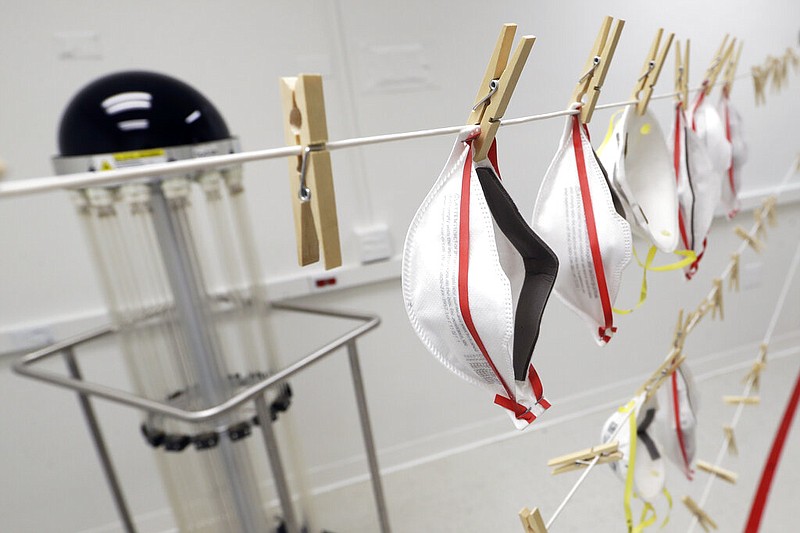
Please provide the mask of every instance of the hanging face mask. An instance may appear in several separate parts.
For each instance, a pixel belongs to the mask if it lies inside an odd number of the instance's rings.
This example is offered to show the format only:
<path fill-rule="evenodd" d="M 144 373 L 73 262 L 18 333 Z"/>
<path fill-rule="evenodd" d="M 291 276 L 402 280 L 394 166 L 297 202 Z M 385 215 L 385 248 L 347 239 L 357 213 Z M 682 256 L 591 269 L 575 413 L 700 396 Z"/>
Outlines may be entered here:
<path fill-rule="evenodd" d="M 675 179 L 665 138 L 657 121 L 648 109 L 641 117 L 636 111 L 636 106 L 627 106 L 597 153 L 608 174 L 611 184 L 618 195 L 628 223 L 660 250 L 669 253 L 675 250 L 678 244 L 677 196 Z"/>
<path fill-rule="evenodd" d="M 653 398 L 645 403 L 645 393 L 642 393 L 608 418 L 601 432 L 601 441 L 605 443 L 615 439 L 619 443 L 618 449 L 622 454 L 622 459 L 616 462 L 609 463 L 612 470 L 626 485 L 626 501 L 633 492 L 647 502 L 653 502 L 663 491 L 666 473 L 660 444 L 656 441 L 654 423 L 658 409 L 658 402 Z M 619 427 L 619 431 L 613 439 L 611 437 Z"/>
<path fill-rule="evenodd" d="M 556 278 L 559 263 L 555 254 L 528 226 L 500 182 L 493 149 L 488 160 L 473 164 L 472 141 L 481 131 L 470 126 L 461 132 L 445 167 L 413 219 L 405 241 L 402 272 L 403 297 L 411 324 L 425 346 L 449 369 L 464 379 L 495 392 L 495 403 L 505 408 L 518 428 L 525 428 L 550 406 L 544 397 L 541 381 L 530 361 L 538 336 L 542 315 Z"/>
<path fill-rule="evenodd" d="M 721 200 L 729 219 L 733 218 L 738 212 L 740 208 L 739 194 L 741 186 L 741 169 L 747 159 L 747 145 L 743 136 L 741 116 L 731 103 L 728 93 L 724 91 L 719 102 L 718 111 L 724 126 L 726 139 L 730 142 L 732 154 L 726 178 L 723 183 Z"/>
<path fill-rule="evenodd" d="M 687 364 L 683 362 L 658 391 L 659 401 L 663 408 L 659 410 L 657 419 L 658 435 L 666 457 L 683 471 L 687 478 L 691 481 L 693 473 L 691 465 L 694 460 L 696 449 L 696 434 L 697 418 L 696 414 L 699 404 L 695 384 Z"/>
<path fill-rule="evenodd" d="M 576 115 L 567 119 L 559 148 L 541 184 L 532 218 L 532 227 L 552 247 L 559 259 L 562 269 L 556 281 L 555 292 L 566 304 L 589 324 L 594 338 L 601 346 L 609 341 L 616 328 L 613 323 L 612 309 L 620 284 L 622 272 L 630 260 L 632 243 L 629 223 L 621 215 L 622 206 L 617 203 L 609 186 L 605 172 L 595 155 L 584 127 Z"/>
<path fill-rule="evenodd" d="M 669 145 L 673 148 L 673 163 L 676 177 L 679 208 L 679 222 L 680 244 L 684 249 L 694 251 L 697 255 L 697 260 L 686 269 L 686 277 L 690 279 L 696 272 L 705 249 L 706 237 L 711 225 L 719 198 L 722 174 L 717 172 L 702 141 L 691 127 L 681 103 L 677 103 L 675 110 L 675 121 Z"/>

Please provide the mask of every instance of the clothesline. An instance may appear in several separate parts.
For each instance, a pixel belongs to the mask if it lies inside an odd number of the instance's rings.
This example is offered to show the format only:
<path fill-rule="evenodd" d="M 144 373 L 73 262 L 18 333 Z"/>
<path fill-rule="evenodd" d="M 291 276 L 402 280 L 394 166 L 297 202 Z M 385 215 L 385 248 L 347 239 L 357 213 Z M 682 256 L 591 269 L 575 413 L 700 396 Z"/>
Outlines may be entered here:
<path fill-rule="evenodd" d="M 72 174 L 31 178 L 0 183 L 0 199 L 66 189 L 107 186 L 147 177 L 185 174 L 211 168 L 218 168 L 252 162 L 301 155 L 304 147 L 298 145 L 212 156 L 109 170 L 98 172 L 84 172 Z M 430 129 L 345 139 L 326 143 L 326 148 L 331 151 L 384 143 L 452 134 L 458 133 L 465 126 L 461 125 Z M 570 109 L 501 120 L 501 126 L 509 126 L 577 114 L 578 110 Z M 610 109 L 636 104 L 635 99 L 595 106 L 595 110 Z M 678 92 L 651 96 L 651 101 L 673 98 Z M 750 76 L 742 73 L 733 79 L 737 80 Z M 700 90 L 702 86 L 691 89 L 691 93 Z M 724 83 L 720 80 L 715 86 Z"/>
<path fill-rule="evenodd" d="M 586 468 L 546 523 L 546 528 L 549 529 L 573 497 L 600 459 L 599 454 L 587 464 Z M 780 297 L 781 301 L 776 307 L 765 338 L 771 337 L 773 331 L 788 291 L 789 281 L 797 267 L 793 266 L 789 273 Z M 795 158 L 785 176 L 775 190 L 775 196 L 779 195 L 787 186 L 792 177 L 797 173 L 798 158 Z M 697 312 L 688 322 L 683 335 L 687 335 L 696 327 L 703 315 Z M 630 410 L 623 418 L 619 425 L 608 440 L 612 441 L 626 424 L 625 423 L 635 410 Z M 725 279 L 732 273 L 733 259 L 727 265 L 720 276 L 721 281 Z M 756 238 L 760 222 L 756 221 L 748 233 L 751 237 Z M 674 346 L 667 355 L 665 359 L 671 359 L 677 356 L 680 350 Z M 744 239 L 735 253 L 739 255 L 748 247 L 748 242 Z M 709 481 L 699 505 L 702 506 L 710 490 L 711 481 Z M 700 303 L 709 301 L 717 290 L 715 286 L 704 298 Z M 800 244 L 798 244 L 798 253 L 795 258 L 796 263 L 800 254 Z M 734 419 L 733 428 L 738 422 L 738 414 Z M 737 414 L 741 411 L 743 405 L 740 405 Z M 720 457 L 715 464 L 719 464 Z M 749 394 L 749 388 L 745 394 Z"/>

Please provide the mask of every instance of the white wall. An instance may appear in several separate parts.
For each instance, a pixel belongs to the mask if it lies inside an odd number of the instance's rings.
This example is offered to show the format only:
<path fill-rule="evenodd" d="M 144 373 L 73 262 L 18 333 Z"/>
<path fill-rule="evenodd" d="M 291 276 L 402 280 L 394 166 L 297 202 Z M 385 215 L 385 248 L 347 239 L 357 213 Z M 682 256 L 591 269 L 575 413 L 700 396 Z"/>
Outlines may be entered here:
<path fill-rule="evenodd" d="M 323 71 L 331 139 L 457 124 L 464 121 L 501 23 L 511 21 L 539 37 L 506 116 L 517 116 L 562 109 L 566 103 L 602 16 L 609 13 L 628 20 L 600 102 L 626 100 L 657 26 L 692 39 L 692 84 L 696 84 L 725 32 L 745 40 L 740 71 L 796 43 L 800 5 L 791 0 L 772 1 L 769 8 L 747 1 L 654 3 L 617 0 L 599 5 L 574 0 L 559 2 L 279 2 L 141 1 L 134 3 L 87 1 L 34 3 L 4 0 L 0 28 L 1 58 L 0 154 L 10 166 L 9 179 L 49 175 L 59 114 L 73 93 L 104 72 L 133 68 L 160 70 L 194 84 L 217 105 L 247 150 L 283 144 L 277 77 L 305 71 Z M 363 340 L 362 351 L 376 433 L 385 466 L 394 466 L 494 434 L 508 425 L 486 395 L 451 376 L 426 353 L 406 323 L 396 278 L 379 283 L 310 297 L 310 302 L 374 311 L 385 319 L 380 329 Z M 3 479 L 19 480 L 0 489 L 0 529 L 12 531 L 82 531 L 114 521 L 114 513 L 74 401 L 65 393 L 9 374 L 7 358 L 0 371 L 1 428 L 0 467 Z M 44 326 L 57 336 L 76 325 L 75 317 L 98 318 L 104 307 L 84 242 L 66 194 L 56 193 L 0 202 L 0 346 L 12 348 L 31 327 Z M 650 302 L 635 315 L 621 319 L 621 333 L 605 350 L 596 349 L 578 320 L 556 300 L 548 309 L 535 357 L 549 394 L 557 406 L 547 414 L 557 420 L 585 406 L 585 400 L 567 401 L 579 392 L 622 383 L 656 365 L 668 343 L 677 308 L 695 304 L 736 244 L 730 225 L 719 220 L 701 275 L 689 285 L 676 274 L 652 275 Z M 390 227 L 395 253 L 399 253 L 407 224 L 444 161 L 453 139 L 440 137 L 333 154 L 346 264 L 357 266 L 355 228 L 383 222 Z M 308 427 L 307 450 L 316 486 L 340 482 L 363 469 L 354 459 L 361 451 L 345 362 L 340 356 L 295 381 L 298 397 L 294 415 Z M 800 215 L 796 206 L 787 206 L 763 256 L 745 258 L 757 287 L 731 298 L 725 323 L 704 325 L 690 345 L 698 357 L 749 347 L 760 339 L 797 239 Z M 755 108 L 750 81 L 739 81 L 732 95 L 746 122 L 751 154 L 744 179 L 746 192 L 769 188 L 779 181 L 798 148 L 793 140 L 798 111 L 795 76 L 781 95 L 768 94 L 768 106 Z M 248 165 L 249 196 L 268 279 L 297 276 L 284 161 Z M 166 506 L 149 453 L 137 433 L 138 414 L 101 403 L 101 416 L 135 512 L 157 532 Z M 524 214 L 531 211 L 541 177 L 554 151 L 562 123 L 556 119 L 500 131 L 501 162 L 507 186 Z M 98 31 L 102 55 L 101 59 L 60 60 L 56 32 Z M 314 334 L 279 338 L 287 363 L 343 328 L 307 321 Z M 115 351 L 110 344 L 86 355 L 91 378 L 125 385 L 117 360 L 99 355 Z M 800 325 L 797 283 L 777 332 L 791 345 Z M 577 443 L 567 421 L 550 432 L 568 450 L 592 444 L 598 428 L 587 428 Z M 408 80 L 377 61 L 386 52 L 411 58 Z M 629 268 L 625 298 L 635 299 L 638 273 Z M 604 132 L 609 112 L 597 112 L 592 127 L 595 137 Z M 663 124 L 669 124 L 669 103 L 652 104 Z M 657 92 L 671 91 L 671 58 Z M 381 275 L 398 271 L 390 264 Z"/>

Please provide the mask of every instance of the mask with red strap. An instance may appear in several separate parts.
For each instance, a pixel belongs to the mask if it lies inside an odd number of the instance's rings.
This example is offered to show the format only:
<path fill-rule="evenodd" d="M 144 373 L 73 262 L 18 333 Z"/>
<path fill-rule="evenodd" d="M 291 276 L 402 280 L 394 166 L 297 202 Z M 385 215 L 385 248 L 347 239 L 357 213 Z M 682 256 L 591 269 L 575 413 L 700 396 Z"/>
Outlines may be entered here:
<path fill-rule="evenodd" d="M 692 467 L 696 452 L 697 413 L 699 406 L 699 401 L 694 380 L 687 364 L 683 362 L 672 374 L 658 391 L 658 401 L 664 407 L 658 411 L 657 420 L 657 434 L 667 458 L 684 472 L 687 478 L 691 480 L 694 473 Z"/>
<path fill-rule="evenodd" d="M 675 119 L 672 129 L 669 144 L 672 149 L 673 161 L 677 187 L 679 210 L 679 229 L 680 237 L 679 248 L 694 251 L 697 255 L 697 260 L 686 269 L 686 278 L 691 279 L 696 272 L 705 249 L 707 235 L 713 219 L 720 192 L 720 173 L 716 172 L 704 143 L 692 128 L 682 103 L 678 102 L 675 108 Z"/>
<path fill-rule="evenodd" d="M 741 188 L 741 169 L 747 159 L 747 145 L 743 134 L 741 116 L 730 101 L 728 90 L 724 88 L 717 108 L 724 127 L 726 139 L 730 142 L 732 151 L 729 167 L 723 183 L 721 201 L 730 220 L 738 213 L 740 207 L 739 193 Z"/>
<path fill-rule="evenodd" d="M 495 403 L 505 408 L 518 428 L 525 428 L 551 405 L 544 397 L 541 381 L 530 361 L 539 333 L 539 325 L 558 270 L 558 258 L 526 223 L 502 185 L 497 167 L 495 146 L 490 150 L 488 159 L 474 164 L 472 143 L 481 130 L 476 127 L 467 127 L 460 133 L 447 163 L 410 225 L 404 248 L 402 274 L 402 286 L 406 310 L 412 325 L 424 345 L 449 369 L 464 379 L 495 392 Z"/>
<path fill-rule="evenodd" d="M 541 184 L 532 218 L 532 228 L 548 242 L 559 258 L 561 269 L 554 290 L 566 305 L 582 317 L 590 327 L 593 337 L 601 346 L 609 341 L 615 330 L 612 309 L 620 285 L 622 273 L 632 256 L 631 229 L 623 214 L 623 209 L 610 188 L 606 174 L 592 148 L 584 125 L 575 114 L 568 118 L 558 151 Z"/>

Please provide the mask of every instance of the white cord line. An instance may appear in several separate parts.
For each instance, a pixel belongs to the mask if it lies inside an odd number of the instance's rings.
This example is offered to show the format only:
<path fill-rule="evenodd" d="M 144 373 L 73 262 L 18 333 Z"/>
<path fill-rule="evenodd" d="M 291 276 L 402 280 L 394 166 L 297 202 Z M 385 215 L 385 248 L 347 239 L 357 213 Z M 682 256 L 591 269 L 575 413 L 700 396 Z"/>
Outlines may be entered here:
<path fill-rule="evenodd" d="M 586 468 L 546 524 L 548 530 L 585 480 L 590 472 L 596 465 L 600 457 L 596 457 Z M 767 344 L 771 337 L 781 309 L 787 296 L 790 279 L 788 277 L 778 305 L 765 337 Z M 796 172 L 799 157 L 793 161 L 789 170 L 775 190 L 777 196 L 787 185 Z M 686 326 L 685 336 L 689 334 L 699 322 L 701 317 L 698 313 Z M 609 440 L 613 441 L 633 411 L 629 411 L 624 418 L 622 423 L 612 435 Z M 724 269 L 719 279 L 726 279 L 732 270 L 733 260 Z M 733 428 L 737 422 L 744 405 L 740 404 L 732 424 Z M 740 254 L 747 248 L 747 242 L 743 241 L 736 252 Z M 755 222 L 748 234 L 754 236 L 758 229 Z M 708 301 L 713 295 L 716 289 L 712 289 L 706 296 L 703 301 Z M 795 258 L 796 263 L 800 258 L 800 244 L 798 244 L 798 254 Z M 666 357 L 670 358 L 675 356 L 675 348 Z M 797 265 L 793 265 L 793 269 L 788 276 L 793 276 Z M 750 391 L 747 387 L 744 394 L 748 395 Z M 719 464 L 720 457 L 715 464 Z M 714 476 L 709 479 L 710 484 Z M 703 499 L 708 496 L 704 494 Z"/>
<path fill-rule="evenodd" d="M 769 325 L 763 339 L 763 344 L 769 345 L 773 333 L 778 320 L 781 314 L 790 289 L 800 264 L 800 243 L 798 243 L 791 265 L 786 277 Z M 702 494 L 698 504 L 701 508 L 705 505 L 716 477 L 711 474 L 708 478 Z M 716 457 L 715 465 L 721 465 L 725 457 L 728 447 L 727 436 L 723 441 L 719 451 Z M 731 421 L 730 426 L 735 429 L 741 417 L 745 405 L 741 402 L 737 407 L 733 417 Z M 743 396 L 747 397 L 751 393 L 754 381 L 750 378 L 747 382 L 744 388 Z M 693 516 L 689 526 L 688 533 L 692 533 L 698 522 L 696 516 Z"/>
<path fill-rule="evenodd" d="M 66 175 L 33 178 L 0 183 L 0 199 L 63 189 L 107 186 L 125 181 L 154 176 L 164 176 L 189 173 L 211 168 L 216 168 L 256 161 L 302 155 L 302 146 L 290 146 L 279 148 L 267 149 L 214 156 L 116 169 L 100 172 L 85 172 Z M 325 147 L 330 151 L 355 147 L 458 133 L 465 125 L 438 128 L 347 139 L 328 142 Z M 566 109 L 542 114 L 500 120 L 502 126 L 516 125 L 568 115 L 577 114 L 576 110 Z M 636 103 L 635 99 L 595 106 L 596 110 L 617 108 Z M 669 93 L 651 97 L 651 101 L 674 97 L 678 93 Z M 698 91 L 700 87 L 691 90 Z"/>

